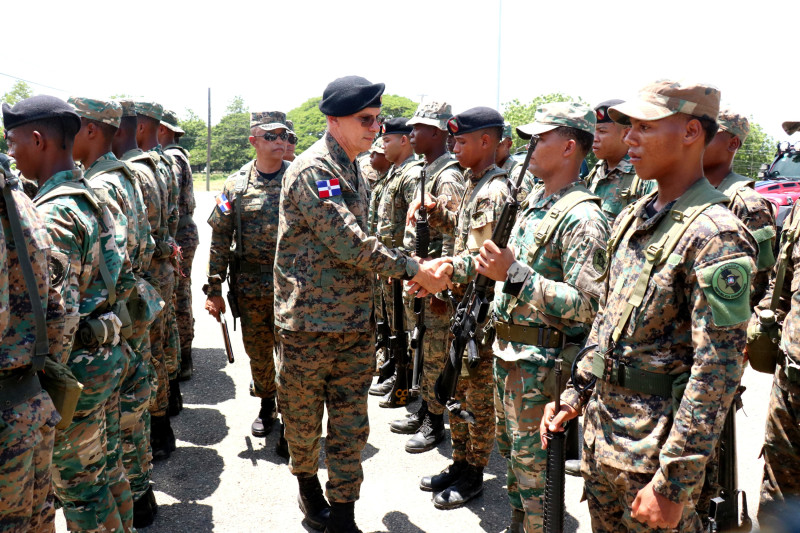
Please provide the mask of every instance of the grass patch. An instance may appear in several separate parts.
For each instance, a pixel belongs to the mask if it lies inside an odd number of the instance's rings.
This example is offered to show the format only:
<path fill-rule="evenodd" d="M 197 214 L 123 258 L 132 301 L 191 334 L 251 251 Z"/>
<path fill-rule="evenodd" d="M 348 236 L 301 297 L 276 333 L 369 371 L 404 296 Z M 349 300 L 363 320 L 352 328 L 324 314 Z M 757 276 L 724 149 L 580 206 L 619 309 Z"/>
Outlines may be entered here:
<path fill-rule="evenodd" d="M 210 174 L 209 187 L 209 191 L 221 191 L 228 174 L 219 172 L 213 172 Z M 193 186 L 195 191 L 206 191 L 206 176 L 204 172 L 193 173 Z"/>

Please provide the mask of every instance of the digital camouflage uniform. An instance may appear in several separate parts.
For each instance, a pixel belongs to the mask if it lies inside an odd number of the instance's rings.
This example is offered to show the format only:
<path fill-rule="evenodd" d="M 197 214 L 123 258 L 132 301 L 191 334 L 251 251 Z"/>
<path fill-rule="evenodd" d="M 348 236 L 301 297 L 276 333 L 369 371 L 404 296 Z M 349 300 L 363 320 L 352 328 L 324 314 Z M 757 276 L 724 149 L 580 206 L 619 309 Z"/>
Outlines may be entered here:
<path fill-rule="evenodd" d="M 364 163 L 370 161 L 369 156 L 361 157 L 358 161 L 359 168 L 365 181 L 369 183 L 370 187 L 367 231 L 367 235 L 376 236 L 377 226 L 378 207 L 387 183 L 388 172 L 380 173 L 370 166 L 365 168 Z M 388 320 L 388 317 L 383 317 L 382 292 L 381 284 L 376 279 L 373 285 L 374 305 L 374 321 Z M 383 346 L 376 350 L 376 372 L 385 363 L 386 350 Z M 368 154 L 375 152 L 384 153 L 383 137 L 378 137 L 374 142 Z"/>
<path fill-rule="evenodd" d="M 278 229 L 278 210 L 282 181 L 289 162 L 284 161 L 277 176 L 268 181 L 258 174 L 254 160 L 245 164 L 240 171 L 228 177 L 218 198 L 218 206 L 214 208 L 208 220 L 212 230 L 210 254 L 208 269 L 208 296 L 221 296 L 221 285 L 231 265 L 234 254 L 239 256 L 239 273 L 232 288 L 239 305 L 245 350 L 249 358 L 255 396 L 267 399 L 276 397 L 274 350 L 275 345 L 273 313 L 274 293 L 273 270 Z M 237 235 L 237 210 L 240 210 L 242 235 Z M 231 206 L 222 212 L 223 199 Z M 237 186 L 245 188 L 242 192 L 237 192 Z M 239 242 L 243 248 L 237 251 Z"/>
<path fill-rule="evenodd" d="M 611 239 L 620 238 L 609 262 L 605 293 L 586 345 L 599 344 L 597 351 L 589 353 L 579 364 L 579 377 L 585 384 L 592 376 L 593 360 L 603 354 L 625 366 L 653 374 L 673 375 L 672 394 L 647 394 L 599 378 L 590 399 L 569 386 L 561 400 L 578 409 L 584 403 L 584 447 L 582 468 L 594 531 L 654 531 L 648 526 L 631 518 L 630 507 L 638 491 L 652 481 L 656 492 L 674 502 L 685 504 L 678 531 L 701 531 L 701 525 L 695 507 L 703 481 L 706 462 L 713 451 L 743 371 L 742 351 L 746 340 L 745 327 L 749 312 L 749 297 L 757 247 L 739 221 L 719 202 L 704 209 L 688 226 L 670 254 L 654 266 L 641 306 L 634 306 L 629 320 L 624 321 L 618 343 L 612 344 L 612 331 L 617 327 L 646 262 L 645 252 L 660 224 L 674 220 L 673 202 L 651 217 L 647 209 L 658 193 L 652 193 L 628 208 L 634 216 L 626 233 L 617 235 L 626 211 L 619 217 Z M 717 194 L 707 180 L 702 177 L 683 195 Z M 655 382 L 657 376 L 649 375 L 646 382 Z"/>
<path fill-rule="evenodd" d="M 116 295 L 125 300 L 135 283 L 126 253 L 116 247 L 114 221 L 107 207 L 98 203 L 100 210 L 92 205 L 97 199 L 97 190 L 92 193 L 80 170 L 58 172 L 40 187 L 35 202 L 44 219 L 53 242 L 51 266 L 51 280 L 64 299 L 67 319 L 63 341 L 65 349 L 70 352 L 68 364 L 75 377 L 84 385 L 71 425 L 65 430 L 57 433 L 53 458 L 53 481 L 56 495 L 63 507 L 69 529 L 74 531 L 127 530 L 132 522 L 132 507 L 127 480 L 124 475 L 118 451 L 114 447 L 119 445 L 119 385 L 128 368 L 128 358 L 115 339 L 94 348 L 77 341 L 76 333 L 83 320 L 100 318 L 110 311 L 108 283 L 115 284 Z M 71 188 L 68 194 L 47 198 L 59 186 Z M 101 274 L 101 261 L 107 268 L 112 280 L 104 280 Z M 81 194 L 75 194 L 78 189 L 96 197 L 94 201 Z"/>
<path fill-rule="evenodd" d="M 446 209 L 442 198 L 437 199 L 437 205 L 429 217 L 430 225 L 445 233 L 453 233 L 455 238 L 452 281 L 461 285 L 455 289 L 459 298 L 463 293 L 464 287 L 476 274 L 474 259 L 484 241 L 490 238 L 497 220 L 510 193 L 508 177 L 505 171 L 493 165 L 476 175 L 470 168 L 465 175 L 465 190 L 457 213 Z M 473 414 L 476 422 L 472 425 L 457 417 L 450 417 L 450 427 L 454 462 L 465 461 L 470 465 L 481 469 L 486 466 L 494 443 L 494 411 L 491 344 L 482 340 L 478 345 L 480 361 L 476 367 L 468 370 L 468 365 L 464 364 L 455 395 L 455 399 L 461 402 L 464 409 Z M 481 329 L 488 324 L 480 324 Z"/>
<path fill-rule="evenodd" d="M 398 252 L 386 248 L 374 237 L 367 237 L 368 188 L 356 165 L 330 133 L 326 132 L 323 137 L 294 161 L 284 177 L 280 201 L 278 239 L 275 263 L 275 325 L 279 344 L 277 369 L 279 399 L 284 416 L 285 434 L 291 454 L 290 468 L 295 475 L 315 475 L 318 468 L 323 407 L 327 408 L 328 417 L 326 462 L 328 470 L 327 497 L 330 502 L 351 502 L 357 500 L 362 479 L 361 455 L 368 437 L 367 396 L 373 368 L 372 326 L 370 320 L 374 274 L 407 279 L 417 274 L 418 264 Z"/>
<path fill-rule="evenodd" d="M 517 195 L 519 202 L 524 201 L 533 189 L 536 184 L 536 179 L 527 169 Z M 510 180 L 515 181 L 516 180 L 523 162 L 518 161 L 512 157 L 510 155 L 500 168 L 507 171 Z"/>
<path fill-rule="evenodd" d="M 33 362 L 36 329 L 31 304 L 17 251 L 24 248 L 29 253 L 38 289 L 36 297 L 46 311 L 47 333 L 50 346 L 50 356 L 64 362 L 68 354 L 63 347 L 64 305 L 61 296 L 50 284 L 48 265 L 52 242 L 40 217 L 29 198 L 12 184 L 8 184 L 15 202 L 25 241 L 21 243 L 15 241 L 11 231 L 6 203 L 0 199 L 0 218 L 3 230 L 0 234 L 0 331 L 3 341 L 0 347 L 0 379 L 16 376 L 28 371 Z M 6 406 L 4 396 L 0 394 L 0 514 L 0 532 L 30 531 L 35 532 L 54 532 L 55 509 L 50 467 L 52 459 L 56 424 L 61 419 L 47 393 L 42 391 L 14 405 Z"/>
<path fill-rule="evenodd" d="M 608 169 L 608 163 L 604 160 L 599 160 L 586 178 L 587 188 L 593 193 L 601 198 L 602 204 L 602 210 L 611 225 L 623 209 L 643 196 L 655 190 L 657 184 L 655 180 L 636 180 L 636 173 L 627 153 L 613 169 Z M 632 183 L 638 181 L 638 185 L 631 191 Z"/>
<path fill-rule="evenodd" d="M 553 400 L 554 390 L 550 384 L 553 364 L 567 340 L 580 344 L 588 333 L 597 310 L 599 297 L 603 288 L 598 279 L 605 271 L 605 245 L 608 238 L 608 225 L 597 201 L 585 200 L 571 208 L 555 229 L 547 243 L 540 248 L 535 239 L 539 226 L 556 202 L 573 191 L 586 191 L 583 185 L 576 182 L 549 196 L 540 187 L 526 199 L 508 242 L 515 251 L 521 281 L 507 282 L 502 291 L 496 291 L 494 302 L 497 337 L 493 346 L 495 388 L 496 434 L 499 450 L 508 461 L 507 485 L 511 507 L 526 511 L 525 532 L 541 531 L 547 452 L 541 449 L 539 428 L 545 404 Z M 516 334 L 524 332 L 536 341 L 515 342 L 523 338 L 506 334 L 513 328 Z M 538 331 L 543 331 L 542 341 L 538 340 Z"/>

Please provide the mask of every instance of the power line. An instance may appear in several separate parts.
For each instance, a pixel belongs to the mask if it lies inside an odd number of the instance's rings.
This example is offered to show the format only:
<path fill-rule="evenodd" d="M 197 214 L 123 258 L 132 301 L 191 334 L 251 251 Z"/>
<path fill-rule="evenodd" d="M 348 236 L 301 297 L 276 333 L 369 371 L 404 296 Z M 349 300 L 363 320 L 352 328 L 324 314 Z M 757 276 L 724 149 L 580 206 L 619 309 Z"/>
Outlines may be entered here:
<path fill-rule="evenodd" d="M 43 84 L 21 78 L 20 77 L 0 72 L 0 76 L 5 76 L 17 80 L 34 85 L 51 89 L 64 93 L 69 93 L 69 91 Z"/>

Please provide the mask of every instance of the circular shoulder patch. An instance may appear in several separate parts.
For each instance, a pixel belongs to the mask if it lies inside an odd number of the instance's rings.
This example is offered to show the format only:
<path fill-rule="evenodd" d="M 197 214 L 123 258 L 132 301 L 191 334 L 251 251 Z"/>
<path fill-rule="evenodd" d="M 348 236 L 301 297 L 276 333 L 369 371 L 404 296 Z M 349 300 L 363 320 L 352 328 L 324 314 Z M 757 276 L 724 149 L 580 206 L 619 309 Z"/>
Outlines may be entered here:
<path fill-rule="evenodd" d="M 720 297 L 727 300 L 733 300 L 745 293 L 749 285 L 749 276 L 745 268 L 736 263 L 727 263 L 718 267 L 713 273 L 711 282 L 714 292 Z"/>
<path fill-rule="evenodd" d="M 49 259 L 49 263 L 50 285 L 53 287 L 59 287 L 65 278 L 66 270 L 66 264 L 62 263 L 58 258 L 51 255 Z"/>
<path fill-rule="evenodd" d="M 607 266 L 606 251 L 602 249 L 596 248 L 593 254 L 592 261 L 592 265 L 595 271 L 599 274 L 603 274 L 606 270 Z"/>

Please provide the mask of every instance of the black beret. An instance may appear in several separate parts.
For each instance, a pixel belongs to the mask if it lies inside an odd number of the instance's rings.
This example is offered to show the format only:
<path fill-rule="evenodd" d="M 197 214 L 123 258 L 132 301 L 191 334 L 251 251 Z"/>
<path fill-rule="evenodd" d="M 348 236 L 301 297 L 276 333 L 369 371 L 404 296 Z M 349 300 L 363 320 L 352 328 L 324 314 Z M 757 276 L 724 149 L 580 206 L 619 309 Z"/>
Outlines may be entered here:
<path fill-rule="evenodd" d="M 449 120 L 447 124 L 448 130 L 452 135 L 459 135 L 469 133 L 477 130 L 494 127 L 504 128 L 504 118 L 499 112 L 491 108 L 485 107 L 475 107 L 458 114 Z"/>
<path fill-rule="evenodd" d="M 406 118 L 399 117 L 387 120 L 382 126 L 381 131 L 381 135 L 394 134 L 410 135 L 414 127 L 407 125 L 408 119 Z"/>
<path fill-rule="evenodd" d="M 338 117 L 351 115 L 367 107 L 381 107 L 381 97 L 386 86 L 382 83 L 373 84 L 364 78 L 357 76 L 346 76 L 335 80 L 329 84 L 324 91 L 322 99 L 319 104 L 319 110 L 325 115 Z"/>
<path fill-rule="evenodd" d="M 614 122 L 608 114 L 608 108 L 617 105 L 624 103 L 624 101 L 620 99 L 612 99 L 600 103 L 594 108 L 596 116 L 596 123 L 609 123 Z"/>
<path fill-rule="evenodd" d="M 19 102 L 12 107 L 5 103 L 2 107 L 4 129 L 10 130 L 25 124 L 46 119 L 58 118 L 74 120 L 76 133 L 80 128 L 80 117 L 68 103 L 56 97 L 45 95 L 36 95 Z"/>

